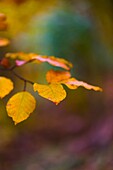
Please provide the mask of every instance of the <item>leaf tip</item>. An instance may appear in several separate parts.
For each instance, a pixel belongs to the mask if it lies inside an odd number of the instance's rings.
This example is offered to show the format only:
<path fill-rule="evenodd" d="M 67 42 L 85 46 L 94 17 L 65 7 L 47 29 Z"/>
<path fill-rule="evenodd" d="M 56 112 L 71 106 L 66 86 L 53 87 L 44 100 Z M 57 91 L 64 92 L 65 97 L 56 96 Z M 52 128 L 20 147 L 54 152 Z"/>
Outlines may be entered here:
<path fill-rule="evenodd" d="M 14 122 L 15 127 L 18 123 L 16 122 Z"/>
<path fill-rule="evenodd" d="M 93 90 L 102 92 L 104 90 L 102 88 L 95 86 L 93 86 L 92 90 L 93 88 Z"/>
<path fill-rule="evenodd" d="M 55 105 L 57 105 L 61 102 L 55 102 L 54 101 Z"/>
<path fill-rule="evenodd" d="M 103 89 L 101 88 L 100 87 L 98 91 L 103 92 Z"/>

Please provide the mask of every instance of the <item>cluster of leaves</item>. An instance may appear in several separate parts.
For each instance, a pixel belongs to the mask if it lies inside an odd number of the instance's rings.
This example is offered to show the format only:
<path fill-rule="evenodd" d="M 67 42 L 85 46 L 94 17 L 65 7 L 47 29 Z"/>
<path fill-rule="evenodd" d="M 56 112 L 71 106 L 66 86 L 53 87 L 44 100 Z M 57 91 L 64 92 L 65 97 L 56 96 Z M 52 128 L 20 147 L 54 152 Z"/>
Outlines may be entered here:
<path fill-rule="evenodd" d="M 71 77 L 70 69 L 72 68 L 72 63 L 62 58 L 57 58 L 53 56 L 44 56 L 33 53 L 28 53 L 28 54 L 21 52 L 17 52 L 19 53 L 8 53 L 4 56 L 0 62 L 0 70 L 9 71 L 24 82 L 24 86 L 23 91 L 17 93 L 11 97 L 8 101 L 6 105 L 6 109 L 8 114 L 8 116 L 12 117 L 12 118 L 15 123 L 16 124 L 28 118 L 31 112 L 32 113 L 33 112 L 36 106 L 36 101 L 34 97 L 26 90 L 26 84 L 29 83 L 32 85 L 33 90 L 39 94 L 41 96 L 55 103 L 56 105 L 62 101 L 66 96 L 66 92 L 63 86 L 64 85 L 65 85 L 70 89 L 76 89 L 80 86 L 82 86 L 87 89 L 89 90 L 102 91 L 102 89 L 96 86 L 93 86 L 86 83 L 82 81 L 80 81 L 75 78 Z M 37 64 L 40 64 L 44 62 L 46 62 L 54 66 L 64 69 L 63 71 L 59 70 L 49 70 L 46 74 L 46 76 L 47 84 L 42 84 L 34 82 L 33 82 L 22 77 L 18 74 L 15 72 L 15 68 L 20 67 L 27 64 L 34 62 Z M 12 80 L 8 78 L 1 76 L 0 77 L 0 98 L 4 98 L 7 95 L 13 90 L 14 86 Z M 7 39 L 1 38 L 0 41 L 0 46 L 3 46 L 8 45 L 9 41 Z M 4 14 L 0 14 L 0 25 L 2 25 L 5 23 L 6 18 Z M 3 30 L 2 26 L 1 26 L 2 30 Z M 10 61 L 13 60 L 13 62 Z"/>

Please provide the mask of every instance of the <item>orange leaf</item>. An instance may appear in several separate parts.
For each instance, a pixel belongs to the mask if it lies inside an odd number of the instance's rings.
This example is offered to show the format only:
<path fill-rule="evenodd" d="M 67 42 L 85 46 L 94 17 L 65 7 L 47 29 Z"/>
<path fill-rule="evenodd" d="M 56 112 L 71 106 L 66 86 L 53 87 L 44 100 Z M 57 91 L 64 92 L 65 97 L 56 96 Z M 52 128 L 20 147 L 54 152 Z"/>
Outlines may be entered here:
<path fill-rule="evenodd" d="M 0 38 L 0 47 L 5 46 L 7 46 L 9 44 L 9 40 L 5 38 Z"/>
<path fill-rule="evenodd" d="M 46 77 L 48 83 L 56 83 L 65 84 L 68 88 L 72 89 L 76 89 L 80 86 L 81 86 L 89 90 L 92 90 L 90 89 L 97 91 L 102 91 L 102 90 L 101 88 L 96 86 L 90 85 L 82 81 L 78 81 L 78 80 L 74 78 L 70 78 L 71 76 L 70 72 L 64 71 L 57 71 L 51 70 L 47 72 Z"/>
<path fill-rule="evenodd" d="M 70 78 L 71 76 L 70 72 L 66 71 L 60 71 L 56 70 L 58 71 L 53 70 L 49 70 L 46 75 L 46 79 L 48 83 L 55 83 L 56 81 L 56 83 L 66 79 Z"/>
<path fill-rule="evenodd" d="M 66 92 L 61 84 L 57 84 L 43 85 L 35 83 L 33 86 L 34 91 L 36 91 L 40 94 L 39 95 L 55 103 L 56 105 L 62 101 L 66 96 Z"/>
<path fill-rule="evenodd" d="M 0 21 L 0 31 L 5 31 L 7 28 L 8 27 L 6 22 L 2 21 L 4 22 Z"/>
<path fill-rule="evenodd" d="M 6 19 L 6 15 L 2 13 L 0 13 L 0 21 L 5 21 Z"/>
<path fill-rule="evenodd" d="M 5 22 L 6 18 L 6 15 L 2 13 L 0 13 L 0 31 L 3 31 L 7 29 L 7 23 Z"/>

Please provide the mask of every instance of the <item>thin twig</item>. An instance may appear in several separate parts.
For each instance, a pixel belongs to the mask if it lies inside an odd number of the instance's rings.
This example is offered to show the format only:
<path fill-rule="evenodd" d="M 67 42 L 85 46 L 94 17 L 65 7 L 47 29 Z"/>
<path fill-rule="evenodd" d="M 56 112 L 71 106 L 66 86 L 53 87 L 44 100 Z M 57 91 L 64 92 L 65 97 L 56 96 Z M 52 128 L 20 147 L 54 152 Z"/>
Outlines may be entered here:
<path fill-rule="evenodd" d="M 14 65 L 8 69 L 11 71 L 14 70 L 17 66 L 16 64 Z"/>
<path fill-rule="evenodd" d="M 25 81 L 23 82 L 27 82 L 33 85 L 34 83 L 33 82 L 22 77 L 13 70 L 10 71 L 14 74 L 12 75 L 14 75 L 19 78 L 19 79 Z"/>
<path fill-rule="evenodd" d="M 26 85 L 27 83 L 25 79 L 24 84 L 24 91 L 26 91 Z"/>

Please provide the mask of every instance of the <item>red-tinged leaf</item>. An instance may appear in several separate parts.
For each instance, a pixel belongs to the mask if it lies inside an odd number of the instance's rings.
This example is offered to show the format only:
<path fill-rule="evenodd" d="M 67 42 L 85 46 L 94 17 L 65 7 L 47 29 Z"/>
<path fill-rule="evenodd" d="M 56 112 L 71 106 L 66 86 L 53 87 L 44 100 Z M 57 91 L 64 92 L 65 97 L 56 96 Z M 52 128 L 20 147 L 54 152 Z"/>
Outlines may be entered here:
<path fill-rule="evenodd" d="M 1 65 L 6 68 L 9 68 L 10 66 L 9 60 L 7 58 L 3 58 L 0 62 L 0 66 Z"/>
<path fill-rule="evenodd" d="M 74 89 L 74 90 L 78 88 L 79 87 L 75 84 L 75 80 L 77 79 L 73 78 L 69 78 L 69 79 L 64 80 L 59 83 L 64 84 L 70 89 Z"/>
<path fill-rule="evenodd" d="M 72 63 L 71 63 L 68 61 L 62 58 L 57 58 L 53 56 L 42 56 L 37 54 L 31 53 L 28 54 L 21 52 L 17 53 L 8 53 L 7 52 L 6 57 L 14 59 L 17 59 L 25 61 L 29 62 L 27 61 L 32 61 L 36 60 L 38 63 L 43 62 L 47 62 L 52 65 L 55 66 L 63 68 L 67 70 L 70 70 L 71 66 L 72 68 Z"/>
<path fill-rule="evenodd" d="M 25 64 L 30 62 L 34 62 L 40 64 L 41 62 L 37 60 L 36 60 L 32 58 L 38 54 L 30 53 L 26 54 L 28 53 L 19 52 L 17 53 L 8 53 L 4 56 L 7 58 L 10 58 L 17 61 L 15 61 L 15 62 L 17 66 L 21 66 Z"/>
<path fill-rule="evenodd" d="M 46 79 L 48 83 L 56 83 L 62 81 L 66 79 L 69 79 L 71 76 L 70 72 L 66 71 L 61 71 L 55 70 L 57 71 L 53 70 L 49 70 L 46 75 Z"/>
<path fill-rule="evenodd" d="M 46 56 L 36 55 L 38 56 L 33 56 L 33 60 L 34 59 L 38 60 L 42 62 L 47 62 L 52 65 L 55 66 L 63 68 L 67 70 L 71 70 L 69 69 L 72 68 L 72 63 L 71 63 L 66 60 L 62 58 L 58 58 L 53 56 L 48 57 L 50 56 Z"/>
<path fill-rule="evenodd" d="M 60 83 L 67 85 L 66 86 L 71 89 L 75 89 L 80 86 L 81 86 L 89 90 L 102 91 L 102 88 L 98 87 L 99 86 L 94 86 L 86 83 L 82 81 L 78 81 L 78 80 L 74 78 L 70 78 L 70 79 L 65 80 Z"/>
<path fill-rule="evenodd" d="M 20 60 L 16 60 L 15 62 L 17 66 L 21 66 L 27 63 L 26 61 Z"/>

